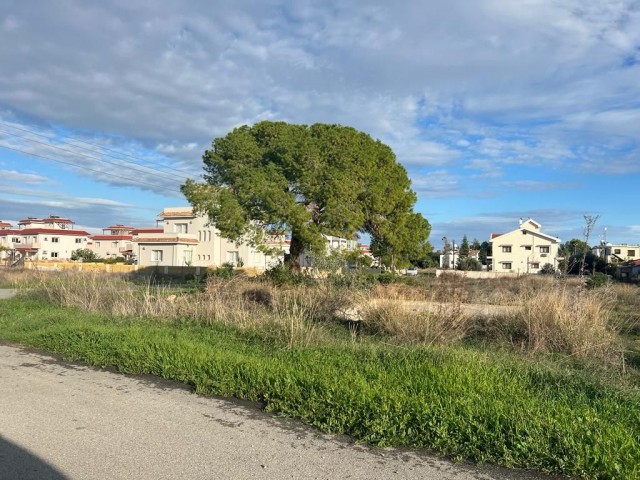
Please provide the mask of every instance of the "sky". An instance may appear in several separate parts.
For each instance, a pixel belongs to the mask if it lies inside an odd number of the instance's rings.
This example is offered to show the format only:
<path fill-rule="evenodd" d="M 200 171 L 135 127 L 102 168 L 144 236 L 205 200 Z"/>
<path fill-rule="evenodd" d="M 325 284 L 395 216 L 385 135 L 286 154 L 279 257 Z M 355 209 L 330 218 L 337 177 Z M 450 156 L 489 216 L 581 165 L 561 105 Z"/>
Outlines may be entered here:
<path fill-rule="evenodd" d="M 635 194 L 640 177 L 640 4 L 635 0 L 541 0 L 353 1 L 245 0 L 136 2 L 128 0 L 79 1 L 69 0 L 0 0 L 0 220 L 15 222 L 28 216 L 61 215 L 94 233 L 113 223 L 152 227 L 162 207 L 187 205 L 178 188 L 188 178 L 201 178 L 203 154 L 213 140 L 242 125 L 270 119 L 304 124 L 327 123 L 352 126 L 389 145 L 407 170 L 419 199 L 415 208 L 432 223 L 431 244 L 441 249 L 443 237 L 488 240 L 490 234 L 516 230 L 519 218 L 535 218 L 545 232 L 563 239 L 583 238 L 584 215 L 599 216 L 590 240 L 640 244 L 640 221 Z"/>

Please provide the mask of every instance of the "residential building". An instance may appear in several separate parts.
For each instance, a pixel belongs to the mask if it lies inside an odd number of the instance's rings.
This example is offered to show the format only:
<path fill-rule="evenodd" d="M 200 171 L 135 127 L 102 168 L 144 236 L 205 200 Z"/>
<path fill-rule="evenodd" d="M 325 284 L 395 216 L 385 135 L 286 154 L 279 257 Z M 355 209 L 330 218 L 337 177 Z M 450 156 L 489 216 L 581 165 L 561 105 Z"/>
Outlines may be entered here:
<path fill-rule="evenodd" d="M 492 247 L 492 256 L 487 259 L 491 261 L 492 269 L 496 272 L 529 273 L 539 273 L 545 264 L 551 264 L 556 270 L 560 259 L 558 253 L 560 239 L 542 232 L 540 224 L 532 219 L 520 222 L 519 229 L 503 234 L 492 234 L 490 240 Z"/>
<path fill-rule="evenodd" d="M 26 260 L 50 260 L 57 261 L 70 259 L 72 252 L 80 248 L 86 248 L 89 240 L 89 233 L 83 230 L 75 230 L 73 220 L 51 215 L 50 217 L 42 218 L 29 217 L 18 222 L 19 228 L 14 230 L 3 221 L 4 227 L 0 228 L 0 245 L 6 250 L 0 253 L 1 258 L 10 258 L 13 263 Z"/>
<path fill-rule="evenodd" d="M 92 235 L 88 244 L 88 248 L 94 252 L 98 258 L 106 259 L 111 258 L 123 257 L 128 260 L 134 258 L 133 241 L 132 243 L 133 236 L 132 232 L 137 230 L 133 227 L 118 224 L 103 228 L 103 235 Z"/>
<path fill-rule="evenodd" d="M 623 243 L 619 244 L 605 243 L 604 242 L 600 245 L 592 248 L 593 253 L 603 259 L 607 263 L 615 263 L 628 262 L 640 259 L 640 246 Z"/>
<path fill-rule="evenodd" d="M 158 223 L 163 229 L 140 229 L 133 232 L 133 249 L 140 266 L 187 266 L 214 267 L 226 264 L 262 269 L 266 269 L 277 263 L 284 256 L 280 255 L 266 255 L 256 248 L 246 244 L 237 244 L 221 236 L 219 231 L 212 225 L 205 216 L 194 214 L 192 207 L 170 207 L 164 209 L 159 216 Z"/>

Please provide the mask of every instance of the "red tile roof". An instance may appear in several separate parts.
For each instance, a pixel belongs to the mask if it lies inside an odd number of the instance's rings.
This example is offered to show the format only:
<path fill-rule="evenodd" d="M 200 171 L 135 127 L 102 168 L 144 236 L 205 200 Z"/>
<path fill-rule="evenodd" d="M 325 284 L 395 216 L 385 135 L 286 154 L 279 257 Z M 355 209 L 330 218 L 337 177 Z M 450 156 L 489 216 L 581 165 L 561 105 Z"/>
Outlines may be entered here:
<path fill-rule="evenodd" d="M 112 225 L 102 229 L 105 230 L 135 230 L 135 228 L 133 227 L 119 224 L 117 225 Z"/>
<path fill-rule="evenodd" d="M 504 234 L 494 233 L 492 233 L 491 236 L 492 240 L 494 238 L 496 238 L 500 236 Z"/>
<path fill-rule="evenodd" d="M 92 240 L 130 240 L 132 239 L 132 235 L 94 235 L 89 238 Z"/>
<path fill-rule="evenodd" d="M 56 236 L 58 235 L 63 236 L 91 236 L 88 232 L 79 230 L 63 229 L 37 228 L 28 228 L 26 229 L 0 230 L 0 235 L 13 235 L 22 236 L 29 235 L 50 234 Z"/>
<path fill-rule="evenodd" d="M 142 233 L 163 233 L 165 229 L 161 228 L 142 228 L 140 229 L 135 229 L 131 231 L 131 235 L 136 235 Z"/>

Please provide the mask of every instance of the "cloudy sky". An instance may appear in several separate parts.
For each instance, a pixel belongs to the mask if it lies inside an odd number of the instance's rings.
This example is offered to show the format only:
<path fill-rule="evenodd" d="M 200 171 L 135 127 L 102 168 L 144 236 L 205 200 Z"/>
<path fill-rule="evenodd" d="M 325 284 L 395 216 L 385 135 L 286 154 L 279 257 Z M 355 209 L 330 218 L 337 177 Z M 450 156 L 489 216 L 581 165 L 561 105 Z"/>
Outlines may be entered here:
<path fill-rule="evenodd" d="M 152 225 L 161 207 L 187 204 L 177 189 L 184 180 L 201 176 L 201 156 L 214 137 L 223 136 L 234 127 L 267 119 L 301 123 L 327 122 L 353 126 L 390 145 L 408 170 L 419 199 L 417 209 L 432 222 L 432 244 L 440 248 L 442 236 L 487 239 L 490 233 L 514 230 L 520 217 L 534 217 L 546 232 L 567 239 L 582 236 L 583 215 L 601 215 L 593 238 L 595 244 L 607 227 L 607 241 L 640 243 L 640 221 L 635 194 L 640 176 L 640 4 L 635 0 L 544 0 L 348 1 L 245 0 L 136 2 L 128 0 L 83 1 L 65 0 L 0 0 L 0 221 L 53 214 L 70 217 L 83 227 L 99 229 L 113 223 Z"/>

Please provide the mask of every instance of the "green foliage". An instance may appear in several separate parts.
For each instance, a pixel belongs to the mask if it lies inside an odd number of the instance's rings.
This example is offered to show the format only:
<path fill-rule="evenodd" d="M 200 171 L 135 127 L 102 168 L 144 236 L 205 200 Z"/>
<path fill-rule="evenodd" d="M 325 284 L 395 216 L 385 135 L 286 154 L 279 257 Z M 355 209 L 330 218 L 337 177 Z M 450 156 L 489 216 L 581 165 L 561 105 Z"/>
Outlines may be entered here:
<path fill-rule="evenodd" d="M 474 258 L 468 257 L 460 257 L 457 262 L 457 269 L 464 271 L 481 271 L 482 267 L 479 261 Z"/>
<path fill-rule="evenodd" d="M 545 263 L 542 267 L 539 273 L 543 275 L 553 275 L 557 272 L 556 271 L 555 267 L 550 263 Z"/>
<path fill-rule="evenodd" d="M 98 259 L 96 253 L 89 249 L 78 249 L 73 251 L 70 258 L 75 261 L 79 260 L 88 261 L 94 261 Z"/>
<path fill-rule="evenodd" d="M 461 258 L 465 258 L 469 256 L 470 248 L 468 240 L 466 233 L 463 237 L 462 241 L 459 248 L 459 257 Z"/>
<path fill-rule="evenodd" d="M 484 241 L 480 246 L 479 256 L 479 260 L 483 265 L 487 265 L 487 257 L 492 255 L 492 246 L 490 242 Z"/>
<path fill-rule="evenodd" d="M 604 273 L 596 272 L 586 280 L 586 288 L 592 289 L 601 287 L 609 285 L 611 281 L 610 277 Z"/>
<path fill-rule="evenodd" d="M 340 343 L 319 347 L 288 348 L 276 339 L 264 340 L 254 331 L 244 331 L 220 325 L 201 326 L 117 318 L 53 306 L 24 298 L 0 301 L 0 338 L 55 352 L 70 360 L 78 360 L 99 366 L 115 366 L 121 373 L 150 374 L 193 385 L 198 394 L 229 396 L 264 402 L 267 411 L 298 418 L 328 432 L 351 435 L 358 440 L 381 446 L 392 445 L 426 448 L 444 455 L 516 467 L 548 471 L 588 479 L 632 479 L 640 477 L 640 421 L 640 396 L 638 392 L 605 385 L 583 371 L 497 353 L 487 353 L 461 348 L 394 347 L 380 343 Z"/>
<path fill-rule="evenodd" d="M 225 279 L 229 279 L 233 278 L 234 274 L 234 264 L 227 262 L 221 266 L 217 268 L 209 269 L 206 275 L 209 277 Z"/>
<path fill-rule="evenodd" d="M 316 284 L 316 281 L 308 275 L 293 271 L 284 264 L 280 263 L 275 266 L 265 271 L 264 276 L 266 279 L 275 285 L 279 286 L 292 285 L 305 285 L 312 286 Z"/>
<path fill-rule="evenodd" d="M 591 250 L 588 244 L 582 240 L 574 238 L 559 246 L 559 252 L 560 256 L 568 257 L 576 255 L 580 255 L 585 254 L 590 252 Z"/>
<path fill-rule="evenodd" d="M 390 252 L 398 258 L 428 247 L 429 224 L 422 216 L 411 211 L 416 200 L 405 168 L 400 165 L 389 147 L 352 128 L 336 125 L 316 124 L 309 126 L 265 121 L 252 126 L 241 126 L 224 137 L 214 139 L 211 150 L 204 153 L 205 185 L 188 181 L 180 188 L 197 212 L 206 212 L 223 236 L 236 241 L 248 241 L 255 245 L 261 245 L 261 233 L 265 230 L 290 231 L 292 266 L 298 268 L 303 250 L 323 251 L 325 243 L 323 234 L 351 238 L 357 231 L 369 233 L 379 251 Z"/>

